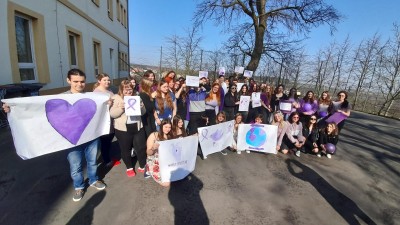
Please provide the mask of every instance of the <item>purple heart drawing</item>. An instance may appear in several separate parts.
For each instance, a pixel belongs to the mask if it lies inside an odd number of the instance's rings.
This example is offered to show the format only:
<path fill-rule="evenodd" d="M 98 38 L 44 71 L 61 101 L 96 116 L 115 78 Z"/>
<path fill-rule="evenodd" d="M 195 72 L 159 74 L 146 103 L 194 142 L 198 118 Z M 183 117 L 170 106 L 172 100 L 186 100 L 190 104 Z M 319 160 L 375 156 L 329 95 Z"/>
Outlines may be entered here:
<path fill-rule="evenodd" d="M 97 109 L 96 104 L 93 100 L 86 98 L 77 101 L 72 105 L 66 101 L 62 99 L 52 99 L 47 101 L 45 105 L 46 116 L 49 122 L 54 129 L 71 143 L 76 145 L 85 129 L 95 114 Z"/>

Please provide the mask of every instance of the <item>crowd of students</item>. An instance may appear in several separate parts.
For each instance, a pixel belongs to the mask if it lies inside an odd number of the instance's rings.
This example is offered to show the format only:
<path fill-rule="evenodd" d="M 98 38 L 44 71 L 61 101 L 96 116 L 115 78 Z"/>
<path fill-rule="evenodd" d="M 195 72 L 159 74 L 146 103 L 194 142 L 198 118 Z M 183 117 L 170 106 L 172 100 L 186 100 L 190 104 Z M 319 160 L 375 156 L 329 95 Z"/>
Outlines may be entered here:
<path fill-rule="evenodd" d="M 245 123 L 271 124 L 278 127 L 277 143 L 276 150 L 284 154 L 292 152 L 299 157 L 302 152 L 308 152 L 317 156 L 325 155 L 330 159 L 333 152 L 328 152 L 326 148 L 328 143 L 337 145 L 339 133 L 345 123 L 345 119 L 338 124 L 325 122 L 331 115 L 337 112 L 349 117 L 351 108 L 345 91 L 340 91 L 337 95 L 337 100 L 331 100 L 329 92 L 323 92 L 319 98 L 312 91 L 308 91 L 301 99 L 296 88 L 291 88 L 287 95 L 284 86 L 280 84 L 274 87 L 268 84 L 260 84 L 251 79 L 238 79 L 232 76 L 227 79 L 222 75 L 212 83 L 206 78 L 201 78 L 198 87 L 191 87 L 187 86 L 183 77 L 177 78 L 175 71 L 169 71 L 162 79 L 157 81 L 154 73 L 148 69 L 140 80 L 130 79 L 124 80 L 119 84 L 118 93 L 114 94 L 110 90 L 110 77 L 106 74 L 99 74 L 93 91 L 106 93 L 110 95 L 109 107 L 112 123 L 110 129 L 110 134 L 100 137 L 101 153 L 104 163 L 110 167 L 120 164 L 120 160 L 111 158 L 111 142 L 115 135 L 121 151 L 121 158 L 126 167 L 126 176 L 133 177 L 137 172 L 143 173 L 145 178 L 151 177 L 157 182 L 164 186 L 169 186 L 169 183 L 163 183 L 159 174 L 158 155 L 159 141 L 167 140 L 197 134 L 197 128 L 216 124 L 226 121 L 234 120 L 234 141 L 230 147 L 221 151 L 222 155 L 227 155 L 229 151 L 241 154 L 242 149 L 238 149 L 236 145 L 239 125 Z M 124 96 L 136 96 L 140 96 L 141 116 L 129 116 L 125 115 Z M 239 109 L 241 96 L 252 96 L 253 93 L 259 93 L 261 103 L 260 107 L 253 107 L 250 103 L 248 110 Z M 71 166 L 71 174 L 77 191 L 74 196 L 74 201 L 78 201 L 83 197 L 82 186 L 83 180 L 75 181 L 72 173 L 82 173 L 82 171 L 73 171 Z M 75 76 L 85 76 L 82 71 L 75 69 L 68 73 L 68 81 L 71 85 L 71 93 L 75 93 L 73 88 Z M 91 185 L 104 190 L 104 186 L 96 177 L 91 180 Z M 290 103 L 290 110 L 280 110 L 282 102 Z M 3 108 L 7 112 L 11 111 L 6 104 Z M 135 170 L 135 161 L 139 162 L 139 167 Z"/>

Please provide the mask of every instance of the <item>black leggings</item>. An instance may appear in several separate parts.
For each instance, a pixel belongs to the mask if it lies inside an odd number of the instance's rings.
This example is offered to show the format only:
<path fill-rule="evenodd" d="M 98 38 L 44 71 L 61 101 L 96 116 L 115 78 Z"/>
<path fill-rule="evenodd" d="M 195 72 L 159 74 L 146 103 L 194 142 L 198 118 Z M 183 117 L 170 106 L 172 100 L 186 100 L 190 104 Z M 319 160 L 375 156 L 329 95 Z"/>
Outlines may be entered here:
<path fill-rule="evenodd" d="M 123 131 L 115 130 L 115 135 L 118 141 L 121 151 L 121 157 L 127 168 L 127 169 L 134 168 L 135 161 L 131 155 L 131 151 L 132 147 L 134 147 L 137 158 L 140 168 L 144 168 L 146 164 L 146 141 L 144 129 L 142 127 L 138 132 L 137 124 L 136 123 L 132 124 L 127 124 L 127 131 Z"/>
<path fill-rule="evenodd" d="M 101 145 L 101 153 L 103 160 L 104 163 L 106 164 L 110 162 L 111 160 L 111 145 L 114 135 L 114 133 L 109 133 L 111 134 L 104 135 L 100 137 Z"/>

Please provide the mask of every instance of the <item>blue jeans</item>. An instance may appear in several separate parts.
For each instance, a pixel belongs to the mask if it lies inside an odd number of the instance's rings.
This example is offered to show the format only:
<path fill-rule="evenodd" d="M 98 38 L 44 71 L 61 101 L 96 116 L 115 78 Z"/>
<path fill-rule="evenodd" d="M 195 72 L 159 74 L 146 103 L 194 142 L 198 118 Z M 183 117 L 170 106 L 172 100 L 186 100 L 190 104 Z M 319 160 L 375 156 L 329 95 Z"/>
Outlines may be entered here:
<path fill-rule="evenodd" d="M 69 152 L 67 158 L 69 162 L 70 166 L 70 172 L 73 183 L 75 190 L 84 189 L 85 185 L 84 186 L 83 165 L 83 157 L 87 158 L 86 159 L 87 165 L 87 172 L 89 180 L 89 184 L 93 184 L 98 180 L 97 171 L 97 166 L 96 162 L 97 158 L 97 153 L 99 144 L 99 140 L 97 137 L 96 139 L 87 143 L 82 144 L 78 146 L 68 149 Z"/>

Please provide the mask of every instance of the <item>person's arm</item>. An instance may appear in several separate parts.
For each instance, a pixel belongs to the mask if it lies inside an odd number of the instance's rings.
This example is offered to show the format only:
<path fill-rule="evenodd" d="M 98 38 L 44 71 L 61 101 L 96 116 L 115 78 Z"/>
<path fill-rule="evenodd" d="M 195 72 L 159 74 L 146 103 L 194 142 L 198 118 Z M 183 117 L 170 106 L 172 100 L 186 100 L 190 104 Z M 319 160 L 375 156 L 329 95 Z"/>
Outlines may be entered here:
<path fill-rule="evenodd" d="M 152 133 L 148 138 L 146 144 L 147 147 L 146 152 L 148 156 L 154 155 L 159 146 L 159 143 L 156 143 L 156 132 Z"/>
<path fill-rule="evenodd" d="M 118 95 L 115 95 L 113 96 L 114 102 L 111 108 L 110 109 L 110 116 L 113 118 L 117 118 L 121 116 L 125 111 L 124 103 L 122 98 Z"/>
<path fill-rule="evenodd" d="M 281 148 L 280 147 L 282 143 L 282 141 L 288 127 L 288 125 L 285 121 L 281 132 L 278 138 L 277 145 L 277 147 Z"/>
<path fill-rule="evenodd" d="M 161 124 L 161 120 L 159 118 L 156 109 L 153 114 L 154 114 L 155 121 L 159 126 Z"/>
<path fill-rule="evenodd" d="M 175 97 L 178 99 L 179 99 L 182 91 L 186 88 L 186 84 L 182 84 L 181 88 L 178 90 L 179 91 L 175 93 Z"/>
<path fill-rule="evenodd" d="M 172 118 L 174 118 L 176 114 L 177 110 L 177 101 L 175 101 L 177 100 L 173 101 L 173 107 Z"/>

